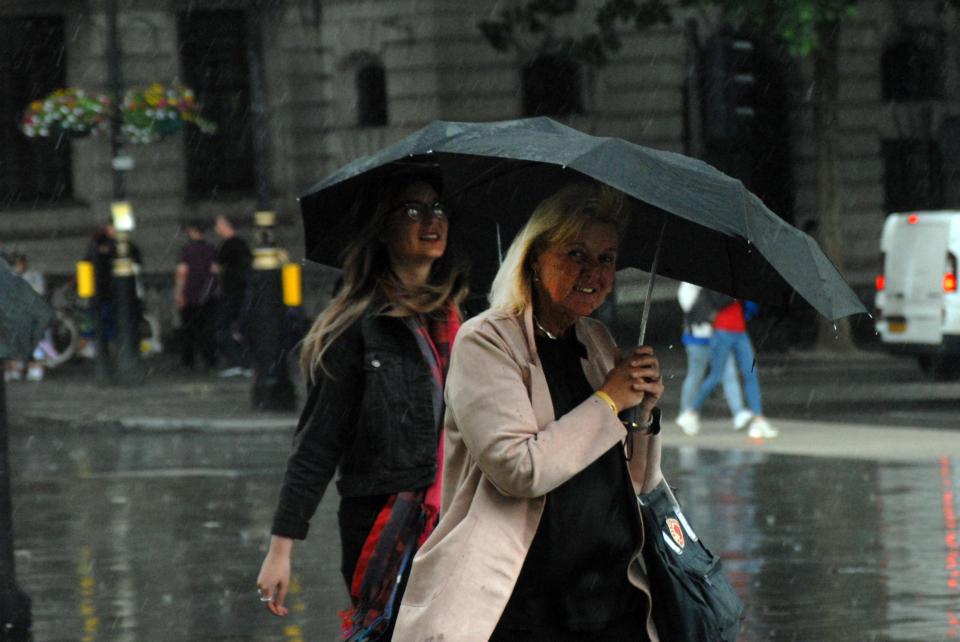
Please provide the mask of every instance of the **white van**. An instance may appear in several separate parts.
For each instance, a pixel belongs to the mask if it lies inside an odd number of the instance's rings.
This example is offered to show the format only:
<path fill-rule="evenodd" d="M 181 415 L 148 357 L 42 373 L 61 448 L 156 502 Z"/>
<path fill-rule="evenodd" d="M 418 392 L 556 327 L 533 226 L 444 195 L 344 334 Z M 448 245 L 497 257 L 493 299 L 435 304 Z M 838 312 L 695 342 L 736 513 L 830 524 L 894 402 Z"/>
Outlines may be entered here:
<path fill-rule="evenodd" d="M 937 379 L 954 379 L 960 377 L 960 295 L 957 283 L 957 258 L 960 254 L 960 211 L 921 211 L 908 213 L 892 213 L 886 219 L 881 238 L 882 272 L 876 279 L 876 328 L 886 348 L 892 352 L 916 356 L 921 367 Z"/>

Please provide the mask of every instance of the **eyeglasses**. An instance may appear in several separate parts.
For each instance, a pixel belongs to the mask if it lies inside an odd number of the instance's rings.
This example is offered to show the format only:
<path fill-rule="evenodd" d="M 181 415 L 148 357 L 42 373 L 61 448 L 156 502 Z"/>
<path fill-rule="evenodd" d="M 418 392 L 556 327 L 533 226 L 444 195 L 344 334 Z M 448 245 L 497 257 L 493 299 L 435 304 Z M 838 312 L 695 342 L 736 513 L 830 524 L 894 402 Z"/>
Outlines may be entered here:
<path fill-rule="evenodd" d="M 415 222 L 419 222 L 427 217 L 428 214 L 438 221 L 448 220 L 450 213 L 446 206 L 438 202 L 429 205 L 425 203 L 417 201 L 411 201 L 400 204 L 390 211 L 401 211 L 411 220 Z"/>

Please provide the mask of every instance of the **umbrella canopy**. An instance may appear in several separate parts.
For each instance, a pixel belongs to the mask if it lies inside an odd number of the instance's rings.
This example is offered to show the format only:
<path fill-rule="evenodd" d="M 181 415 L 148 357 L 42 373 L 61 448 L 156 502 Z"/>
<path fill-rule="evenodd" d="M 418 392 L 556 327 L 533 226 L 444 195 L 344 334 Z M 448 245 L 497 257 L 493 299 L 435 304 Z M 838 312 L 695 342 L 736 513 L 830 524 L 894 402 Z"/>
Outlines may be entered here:
<path fill-rule="evenodd" d="M 27 282 L 12 271 L 5 261 L 0 260 L 0 359 L 28 359 L 48 326 L 54 318 L 54 311 L 32 288 Z"/>
<path fill-rule="evenodd" d="M 656 273 L 689 282 L 742 299 L 753 300 L 779 310 L 787 310 L 796 292 L 829 320 L 867 311 L 813 239 L 782 220 L 737 180 L 703 162 L 683 155 L 652 149 L 620 139 L 592 136 L 544 117 L 487 123 L 435 122 L 375 154 L 354 161 L 313 186 L 301 199 L 307 258 L 337 267 L 342 250 L 360 225 L 347 215 L 353 202 L 407 160 L 427 158 L 438 166 L 444 181 L 444 201 L 454 209 L 453 234 L 468 240 L 467 249 L 481 269 L 495 269 L 500 231 L 506 239 L 522 226 L 538 203 L 564 185 L 587 178 L 603 182 L 633 198 L 634 214 L 619 253 L 619 267 L 633 267 L 649 271 L 660 246 Z"/>

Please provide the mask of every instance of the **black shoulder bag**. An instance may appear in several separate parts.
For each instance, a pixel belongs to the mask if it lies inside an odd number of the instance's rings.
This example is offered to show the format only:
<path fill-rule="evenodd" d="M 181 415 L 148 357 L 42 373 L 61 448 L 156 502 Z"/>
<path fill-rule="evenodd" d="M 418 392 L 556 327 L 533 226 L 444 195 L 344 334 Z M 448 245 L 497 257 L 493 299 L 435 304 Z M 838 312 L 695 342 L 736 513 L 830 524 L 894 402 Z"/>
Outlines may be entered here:
<path fill-rule="evenodd" d="M 704 546 L 687 522 L 666 480 L 650 492 L 637 497 L 643 518 L 645 535 L 643 554 L 652 594 L 652 614 L 662 642 L 736 642 L 743 613 L 743 605 L 723 573 L 721 560 Z"/>

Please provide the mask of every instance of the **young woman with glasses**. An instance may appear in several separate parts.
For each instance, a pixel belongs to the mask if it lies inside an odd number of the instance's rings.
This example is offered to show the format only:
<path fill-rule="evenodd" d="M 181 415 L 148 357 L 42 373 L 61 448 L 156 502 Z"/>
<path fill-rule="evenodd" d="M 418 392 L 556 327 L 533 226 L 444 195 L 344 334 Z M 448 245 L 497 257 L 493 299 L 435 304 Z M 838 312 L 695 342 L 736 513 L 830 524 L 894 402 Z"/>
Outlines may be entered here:
<path fill-rule="evenodd" d="M 413 553 L 434 527 L 439 509 L 442 450 L 443 381 L 453 338 L 460 324 L 459 304 L 466 294 L 466 275 L 448 249 L 449 215 L 440 201 L 440 178 L 426 169 L 404 170 L 385 181 L 369 206 L 358 203 L 356 214 L 368 220 L 345 252 L 343 286 L 312 327 L 304 342 L 300 361 L 311 387 L 297 428 L 273 522 L 270 546 L 256 583 L 269 612 L 283 617 L 288 611 L 284 604 L 290 580 L 293 541 L 306 538 L 310 519 L 336 470 L 340 470 L 336 484 L 341 498 L 338 514 L 342 551 L 341 571 L 354 607 L 344 617 L 344 639 L 386 640 L 391 637 L 394 615 Z"/>

